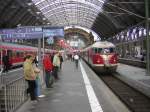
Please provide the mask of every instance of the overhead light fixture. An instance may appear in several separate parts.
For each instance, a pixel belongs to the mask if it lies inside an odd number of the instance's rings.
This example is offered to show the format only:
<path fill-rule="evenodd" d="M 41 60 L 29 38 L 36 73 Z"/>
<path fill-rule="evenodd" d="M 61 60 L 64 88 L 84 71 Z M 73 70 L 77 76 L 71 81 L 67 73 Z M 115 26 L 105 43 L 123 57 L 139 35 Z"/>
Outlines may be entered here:
<path fill-rule="evenodd" d="M 31 9 L 27 9 L 27 11 L 31 12 Z"/>
<path fill-rule="evenodd" d="M 18 7 L 15 5 L 11 5 L 12 10 L 13 9 L 16 9 Z"/>
<path fill-rule="evenodd" d="M 40 17 L 36 17 L 36 19 L 40 19 Z"/>
<path fill-rule="evenodd" d="M 36 12 L 36 14 L 40 14 L 42 12 Z"/>
<path fill-rule="evenodd" d="M 34 3 L 30 2 L 26 4 L 29 6 L 34 5 L 32 4 Z"/>
<path fill-rule="evenodd" d="M 20 27 L 21 25 L 22 24 L 18 24 L 17 27 Z"/>
<path fill-rule="evenodd" d="M 46 20 L 46 18 L 43 18 L 43 20 Z"/>
<path fill-rule="evenodd" d="M 39 24 L 40 23 L 36 23 L 34 24 L 38 26 Z"/>

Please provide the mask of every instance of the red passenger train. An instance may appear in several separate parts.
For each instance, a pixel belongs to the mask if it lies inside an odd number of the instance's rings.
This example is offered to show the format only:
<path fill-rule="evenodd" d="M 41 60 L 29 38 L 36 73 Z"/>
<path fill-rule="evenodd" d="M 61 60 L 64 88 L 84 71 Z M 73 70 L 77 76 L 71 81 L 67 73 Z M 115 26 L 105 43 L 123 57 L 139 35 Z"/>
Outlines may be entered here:
<path fill-rule="evenodd" d="M 82 56 L 86 62 L 90 64 L 92 68 L 98 72 L 115 72 L 117 68 L 118 64 L 118 57 L 116 52 L 115 45 L 112 43 L 105 41 L 103 42 L 97 42 L 82 50 L 81 53 Z"/>
<path fill-rule="evenodd" d="M 9 62 L 11 66 L 11 67 L 18 66 L 23 64 L 24 58 L 27 54 L 32 54 L 37 55 L 38 51 L 38 48 L 37 47 L 33 47 L 29 46 L 16 44 L 6 43 L 1 43 L 0 48 L 0 65 L 2 68 L 2 60 L 3 56 L 8 55 L 9 57 Z M 55 53 L 55 50 L 45 49 L 45 53 L 52 54 L 50 53 Z"/>

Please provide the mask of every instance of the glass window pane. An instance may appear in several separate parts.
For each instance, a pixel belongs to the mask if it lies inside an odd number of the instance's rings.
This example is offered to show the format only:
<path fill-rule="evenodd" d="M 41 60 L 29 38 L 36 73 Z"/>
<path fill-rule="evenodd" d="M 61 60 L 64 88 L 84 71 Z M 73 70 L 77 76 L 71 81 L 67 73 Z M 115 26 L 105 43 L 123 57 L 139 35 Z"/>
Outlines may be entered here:
<path fill-rule="evenodd" d="M 66 0 L 32 0 L 33 2 L 37 7 L 46 17 L 47 18 L 52 22 L 52 25 L 56 24 L 56 20 L 58 25 L 64 23 L 64 24 L 68 23 L 68 25 L 75 24 L 83 26 L 90 28 L 91 27 L 93 23 L 100 11 L 102 11 L 102 7 L 104 3 L 107 0 L 72 0 L 74 1 Z M 55 21 L 54 23 L 51 21 Z M 60 18 L 62 19 L 59 19 Z"/>

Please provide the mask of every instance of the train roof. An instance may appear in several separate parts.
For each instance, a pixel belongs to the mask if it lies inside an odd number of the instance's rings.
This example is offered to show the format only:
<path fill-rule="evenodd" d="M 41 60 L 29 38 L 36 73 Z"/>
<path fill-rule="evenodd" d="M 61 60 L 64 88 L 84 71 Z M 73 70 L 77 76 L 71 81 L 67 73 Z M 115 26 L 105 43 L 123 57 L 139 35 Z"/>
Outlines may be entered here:
<path fill-rule="evenodd" d="M 25 50 L 32 51 L 36 51 L 38 49 L 35 47 L 29 46 L 17 44 L 9 43 L 1 43 L 0 48 L 5 49 L 14 50 L 18 50 L 27 51 Z"/>
<path fill-rule="evenodd" d="M 106 41 L 98 41 L 100 42 L 95 42 L 95 43 L 89 46 L 82 50 L 82 51 L 86 51 L 87 49 L 95 47 L 100 48 L 106 48 L 113 47 L 114 49 L 115 45 L 113 43 Z"/>
<path fill-rule="evenodd" d="M 0 49 L 4 49 L 15 50 L 28 51 L 38 51 L 38 49 L 39 48 L 30 46 L 17 44 L 11 43 L 5 43 L 1 42 L 0 45 Z M 45 49 L 46 52 L 55 52 L 56 50 L 49 49 Z M 43 51 L 43 48 L 41 48 L 41 51 Z"/>
<path fill-rule="evenodd" d="M 100 42 L 96 42 L 90 46 L 93 47 L 98 47 L 103 48 L 110 47 L 114 47 L 116 46 L 112 43 L 107 41 L 98 41 Z"/>

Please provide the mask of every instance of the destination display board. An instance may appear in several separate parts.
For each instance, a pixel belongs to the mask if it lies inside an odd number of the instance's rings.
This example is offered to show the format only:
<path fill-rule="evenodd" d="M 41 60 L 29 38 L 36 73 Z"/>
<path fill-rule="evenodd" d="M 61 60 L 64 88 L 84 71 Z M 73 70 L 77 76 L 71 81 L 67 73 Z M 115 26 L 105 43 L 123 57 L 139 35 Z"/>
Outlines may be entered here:
<path fill-rule="evenodd" d="M 0 38 L 4 40 L 20 39 L 32 39 L 46 37 L 55 37 L 53 36 L 62 37 L 60 38 L 64 37 L 64 28 L 62 27 L 45 27 L 29 26 L 23 26 L 25 27 L 20 27 L 13 29 L 1 29 L 0 32 Z"/>
<path fill-rule="evenodd" d="M 0 34 L 1 38 L 5 40 L 20 39 L 29 39 L 38 38 L 42 38 L 43 36 L 42 28 L 40 27 L 19 27 L 21 28 L 9 29 L 4 29 L 0 30 Z"/>
<path fill-rule="evenodd" d="M 54 38 L 52 37 L 48 37 L 47 40 L 48 45 L 49 44 L 53 44 L 54 42 Z"/>
<path fill-rule="evenodd" d="M 44 27 L 43 29 L 44 37 L 52 37 L 56 36 L 61 38 L 64 37 L 64 28 L 62 27 Z"/>

